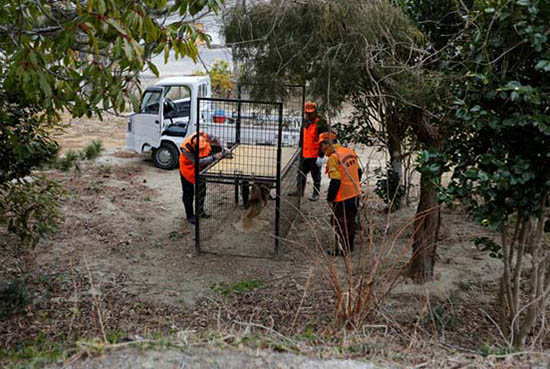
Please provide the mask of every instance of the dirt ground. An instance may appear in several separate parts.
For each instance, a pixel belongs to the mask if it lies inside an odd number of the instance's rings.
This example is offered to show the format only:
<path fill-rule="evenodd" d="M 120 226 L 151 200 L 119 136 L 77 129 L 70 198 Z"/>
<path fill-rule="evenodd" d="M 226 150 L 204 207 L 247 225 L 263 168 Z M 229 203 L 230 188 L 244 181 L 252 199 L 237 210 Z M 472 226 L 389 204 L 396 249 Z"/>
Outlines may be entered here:
<path fill-rule="evenodd" d="M 79 171 L 51 171 L 46 175 L 59 181 L 68 192 L 63 208 L 64 220 L 55 236 L 39 246 L 31 275 L 27 280 L 33 292 L 33 302 L 23 313 L 0 320 L 0 340 L 5 348 L 4 355 L 11 360 L 23 357 L 17 351 L 25 345 L 41 345 L 46 352 L 55 351 L 58 343 L 73 342 L 91 337 L 102 337 L 110 342 L 169 334 L 190 330 L 200 334 L 213 331 L 248 332 L 254 328 L 279 335 L 304 337 L 310 346 L 324 345 L 319 338 L 335 336 L 337 331 L 332 321 L 334 303 L 326 263 L 320 249 L 329 245 L 330 235 L 323 226 L 327 222 L 328 212 L 323 201 L 313 203 L 306 200 L 278 258 L 231 256 L 220 254 L 194 255 L 194 228 L 184 220 L 178 171 L 166 171 L 155 168 L 148 157 L 124 151 L 126 124 L 123 118 L 109 119 L 102 123 L 86 119 L 73 121 L 60 140 L 64 150 L 81 148 L 94 139 L 102 140 L 107 151 L 95 162 L 83 165 Z M 359 348 L 334 354 L 362 358 L 375 356 L 406 365 L 419 365 L 436 350 L 469 353 L 479 358 L 480 353 L 492 354 L 503 344 L 494 320 L 497 316 L 494 306 L 500 263 L 472 245 L 473 238 L 489 234 L 486 230 L 471 223 L 460 209 L 444 208 L 442 233 L 435 281 L 419 287 L 401 279 L 388 298 L 381 301 L 364 334 L 372 339 Z M 414 215 L 414 204 L 388 217 L 380 200 L 369 194 L 369 205 L 363 211 L 366 220 L 375 226 L 376 248 L 393 248 L 395 263 L 404 263 L 410 253 L 410 230 L 399 233 Z M 6 253 L 1 254 L 2 278 L 18 275 L 16 256 Z M 233 242 L 237 251 L 241 242 L 250 248 L 250 238 L 224 240 L 223 235 L 230 227 L 234 235 L 233 219 L 218 228 L 218 242 Z M 365 148 L 361 153 L 371 169 L 384 161 Z M 335 266 L 343 270 L 343 260 L 337 260 Z M 272 243 L 255 246 L 271 249 Z M 262 347 L 278 349 L 272 343 Z M 210 249 L 216 252 L 216 244 L 210 244 Z M 328 184 L 323 180 L 323 192 Z"/>

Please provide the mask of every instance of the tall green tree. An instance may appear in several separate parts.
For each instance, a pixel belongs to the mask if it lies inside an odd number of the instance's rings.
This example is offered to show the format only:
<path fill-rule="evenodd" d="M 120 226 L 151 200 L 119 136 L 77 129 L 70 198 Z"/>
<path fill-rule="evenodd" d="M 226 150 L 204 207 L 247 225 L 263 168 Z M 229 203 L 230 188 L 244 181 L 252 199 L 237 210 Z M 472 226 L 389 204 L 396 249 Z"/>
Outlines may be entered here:
<path fill-rule="evenodd" d="M 340 126 L 342 133 L 352 140 L 380 144 L 388 149 L 393 171 L 401 176 L 402 141 L 407 127 L 400 114 L 406 109 L 393 97 L 402 85 L 393 83 L 400 78 L 406 79 L 405 73 L 400 73 L 411 57 L 411 45 L 420 41 L 421 36 L 399 9 L 387 1 L 363 1 L 329 2 L 314 0 L 302 2 L 273 1 L 246 6 L 237 6 L 229 13 L 225 28 L 228 43 L 233 44 L 234 58 L 241 63 L 241 80 L 269 87 L 261 92 L 264 96 L 281 89 L 273 88 L 274 84 L 297 83 L 307 83 L 308 94 L 317 101 L 329 116 L 334 116 L 341 108 L 344 101 L 351 101 L 355 108 L 354 125 Z M 385 78 L 394 73 L 395 78 Z"/>
<path fill-rule="evenodd" d="M 346 126 L 346 133 L 358 142 L 369 143 L 376 141 L 388 149 L 392 171 L 401 174 L 402 139 L 411 133 L 424 151 L 436 152 L 443 144 L 444 135 L 439 126 L 445 121 L 446 110 L 436 108 L 439 102 L 447 101 L 448 94 L 442 92 L 447 86 L 442 81 L 437 69 L 430 66 L 437 57 L 437 53 L 431 52 L 424 36 L 396 2 L 388 0 L 361 1 L 357 0 L 334 2 L 311 0 L 296 2 L 274 0 L 246 7 L 236 7 L 229 14 L 225 29 L 228 42 L 234 45 L 234 56 L 242 65 L 243 79 L 272 87 L 276 83 L 307 82 L 310 95 L 319 100 L 329 113 L 337 112 L 345 101 L 352 101 L 356 113 L 351 125 Z M 421 196 L 416 218 L 416 228 L 410 272 L 414 280 L 423 282 L 432 278 L 436 255 L 437 233 L 439 225 L 438 180 L 442 170 L 438 155 L 427 155 L 422 167 Z"/>
<path fill-rule="evenodd" d="M 457 44 L 461 52 L 457 65 L 460 77 L 455 84 L 457 125 L 449 141 L 450 158 L 454 166 L 453 181 L 449 189 L 450 199 L 461 198 L 477 221 L 501 233 L 501 241 L 490 245 L 502 256 L 503 267 L 498 304 L 501 311 L 501 327 L 511 346 L 522 347 L 538 323 L 544 326 L 543 312 L 547 307 L 550 290 L 550 242 L 544 236 L 544 221 L 549 218 L 550 172 L 550 30 L 550 1 L 517 0 L 511 1 L 490 0 L 475 3 L 471 10 L 463 15 L 469 24 L 461 43 Z"/>
<path fill-rule="evenodd" d="M 54 214 L 48 206 L 57 199 L 52 186 L 45 186 L 36 192 L 37 196 L 23 196 L 25 190 L 44 182 L 42 178 L 27 177 L 52 159 L 59 150 L 51 133 L 60 126 L 59 112 L 66 111 L 74 117 L 97 115 L 101 118 L 106 110 L 117 112 L 123 110 L 129 100 L 135 99 L 135 90 L 139 88 L 138 73 L 147 68 L 158 74 L 157 68 L 151 63 L 151 57 L 163 53 L 167 59 L 171 51 L 178 57 L 197 57 L 197 41 L 209 41 L 208 36 L 197 29 L 187 18 L 204 11 L 216 11 L 221 7 L 222 0 L 179 0 L 172 2 L 164 0 L 67 0 L 5 0 L 0 7 L 0 121 L 0 223 L 34 244 L 37 236 L 49 230 L 55 221 L 43 223 L 44 215 Z"/>

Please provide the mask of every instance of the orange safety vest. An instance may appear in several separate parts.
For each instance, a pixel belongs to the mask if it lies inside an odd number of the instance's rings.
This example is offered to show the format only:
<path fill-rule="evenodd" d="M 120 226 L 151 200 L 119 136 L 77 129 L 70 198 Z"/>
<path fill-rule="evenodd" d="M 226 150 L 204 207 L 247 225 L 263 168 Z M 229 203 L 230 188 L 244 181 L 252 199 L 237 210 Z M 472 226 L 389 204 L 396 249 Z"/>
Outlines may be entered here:
<path fill-rule="evenodd" d="M 359 168 L 358 159 L 356 153 L 351 149 L 343 147 L 335 147 L 335 152 L 330 155 L 336 158 L 339 164 L 340 180 L 341 182 L 339 190 L 334 201 L 337 202 L 341 202 L 361 195 L 361 192 L 359 176 Z"/>
<path fill-rule="evenodd" d="M 185 179 L 191 183 L 195 184 L 195 162 L 189 159 L 182 153 L 180 153 L 179 162 L 180 173 Z M 197 134 L 196 133 L 187 137 L 180 146 L 181 150 L 184 150 L 194 155 L 196 147 L 200 145 L 196 138 Z M 207 145 L 203 148 L 199 150 L 199 159 L 210 155 L 212 149 L 210 144 L 207 140 Z M 206 134 L 202 133 L 201 132 L 201 136 L 206 140 Z"/>
<path fill-rule="evenodd" d="M 320 118 L 316 117 L 313 122 L 303 129 L 303 158 L 318 158 L 319 150 L 318 135 L 318 131 L 317 124 Z"/>

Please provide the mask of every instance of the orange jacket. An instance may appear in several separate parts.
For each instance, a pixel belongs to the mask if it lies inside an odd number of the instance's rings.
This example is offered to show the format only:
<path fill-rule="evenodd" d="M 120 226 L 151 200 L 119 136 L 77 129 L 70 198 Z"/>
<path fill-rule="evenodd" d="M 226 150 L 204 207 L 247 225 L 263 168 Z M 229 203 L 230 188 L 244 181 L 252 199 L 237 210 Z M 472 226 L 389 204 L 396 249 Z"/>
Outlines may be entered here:
<path fill-rule="evenodd" d="M 303 158 L 318 158 L 319 153 L 318 132 L 318 124 L 320 120 L 317 116 L 313 122 L 303 128 Z"/>
<path fill-rule="evenodd" d="M 206 137 L 208 137 L 202 132 L 198 141 L 196 132 L 195 134 L 188 136 L 180 146 L 180 151 L 181 149 L 179 160 L 180 173 L 185 179 L 191 183 L 195 184 L 195 163 L 194 158 L 196 147 L 199 146 L 199 159 L 207 157 L 211 154 L 212 148 Z"/>
<path fill-rule="evenodd" d="M 359 165 L 357 156 L 353 149 L 346 148 L 339 145 L 335 145 L 334 152 L 329 156 L 337 162 L 339 175 L 340 185 L 338 192 L 334 201 L 337 202 L 341 202 L 361 195 L 361 191 L 359 175 Z M 330 171 L 329 166 L 327 162 L 327 171 Z"/>

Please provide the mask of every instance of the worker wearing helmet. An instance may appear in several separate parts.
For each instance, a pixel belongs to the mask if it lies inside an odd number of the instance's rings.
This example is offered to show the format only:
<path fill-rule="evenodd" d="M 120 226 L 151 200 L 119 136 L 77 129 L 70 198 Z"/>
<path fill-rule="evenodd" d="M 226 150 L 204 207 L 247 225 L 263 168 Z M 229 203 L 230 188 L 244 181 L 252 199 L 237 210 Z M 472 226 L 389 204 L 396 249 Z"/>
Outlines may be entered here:
<path fill-rule="evenodd" d="M 319 141 L 320 151 L 328 157 L 326 170 L 330 180 L 327 196 L 327 200 L 332 209 L 332 223 L 336 230 L 337 240 L 335 249 L 330 249 L 326 252 L 332 255 L 346 255 L 353 251 L 356 226 L 356 219 L 358 208 L 358 204 L 361 194 L 360 180 L 362 173 L 357 155 L 354 150 L 344 147 L 338 143 L 336 135 L 332 133 L 325 132 L 320 134 Z"/>
<path fill-rule="evenodd" d="M 198 136 L 197 133 L 191 135 L 186 138 L 180 147 L 180 156 L 179 160 L 180 176 L 183 194 L 182 197 L 187 219 L 191 224 L 195 224 L 196 221 L 194 209 L 195 184 L 196 180 L 195 171 L 195 155 L 198 147 L 199 164 L 199 168 L 203 169 L 215 161 L 220 159 L 224 156 L 221 152 L 213 154 L 212 149 L 212 145 L 221 146 L 220 140 L 214 136 L 201 132 Z M 206 182 L 200 181 L 198 188 L 200 198 L 199 202 L 200 204 L 197 210 L 197 214 L 204 218 L 210 217 L 204 212 L 204 202 L 206 191 Z"/>
<path fill-rule="evenodd" d="M 317 115 L 317 107 L 314 102 L 308 101 L 304 105 L 305 115 L 305 119 L 301 137 L 302 156 L 302 160 L 300 164 L 300 174 L 298 177 L 298 186 L 297 190 L 291 193 L 291 197 L 299 195 L 304 196 L 305 192 L 307 175 L 311 173 L 314 187 L 312 195 L 308 199 L 314 201 L 319 200 L 320 187 L 321 181 L 321 168 L 323 163 L 322 154 L 320 158 L 318 138 L 320 132 L 326 129 L 324 121 Z"/>

